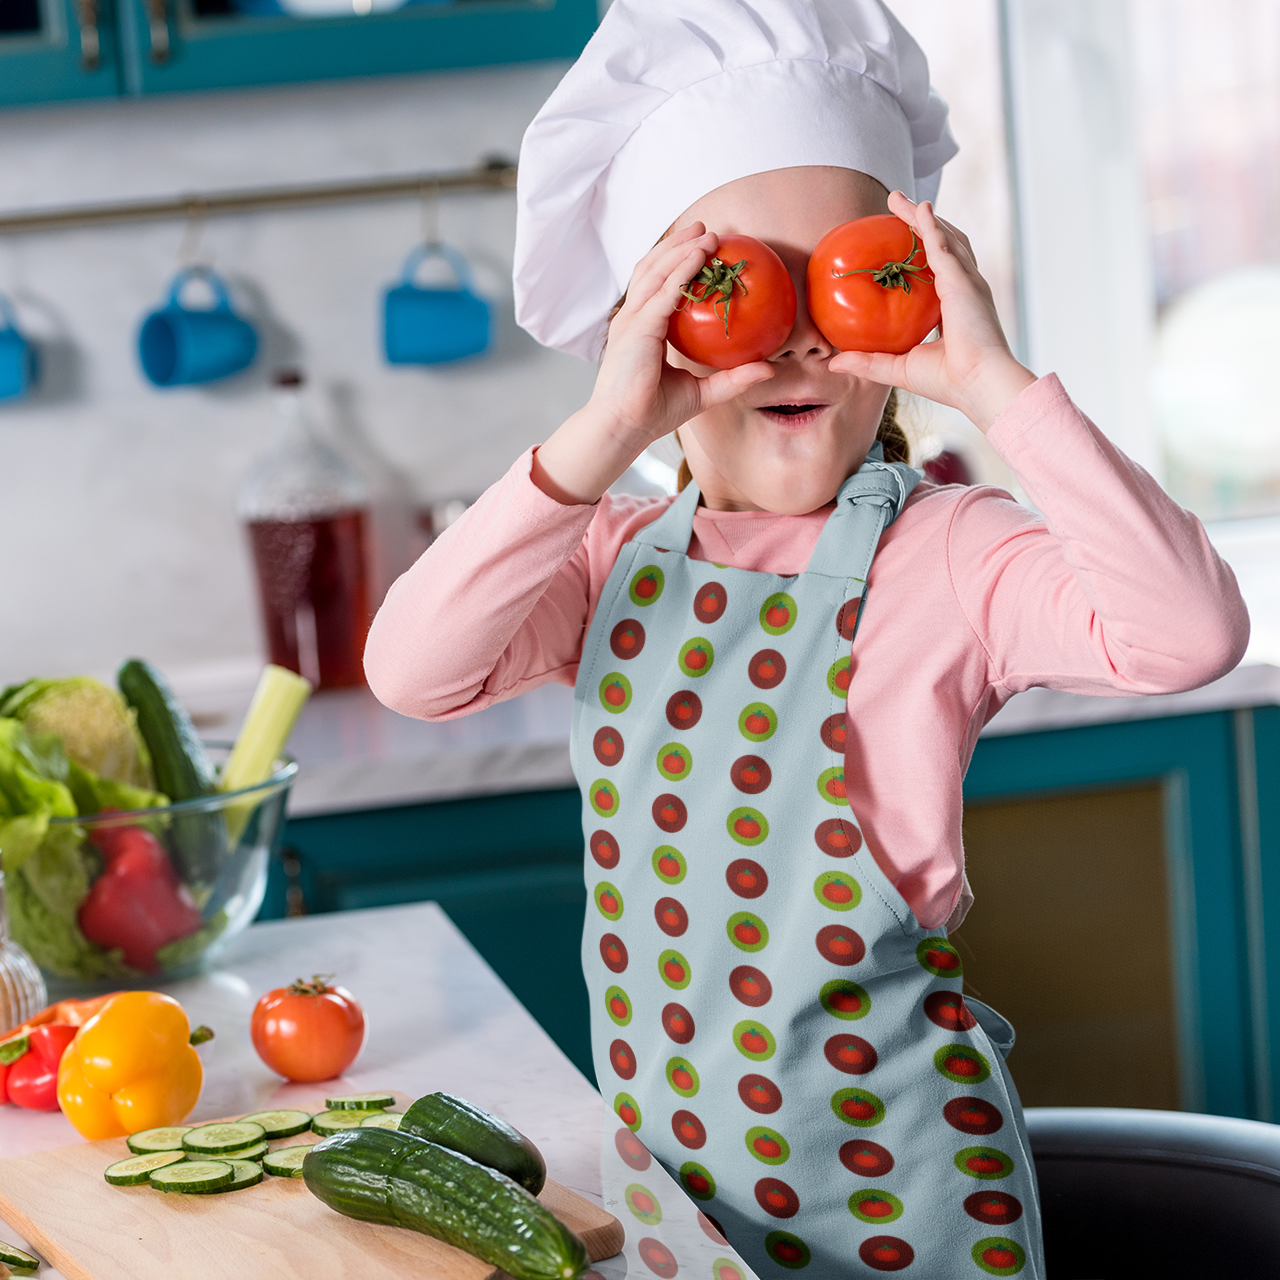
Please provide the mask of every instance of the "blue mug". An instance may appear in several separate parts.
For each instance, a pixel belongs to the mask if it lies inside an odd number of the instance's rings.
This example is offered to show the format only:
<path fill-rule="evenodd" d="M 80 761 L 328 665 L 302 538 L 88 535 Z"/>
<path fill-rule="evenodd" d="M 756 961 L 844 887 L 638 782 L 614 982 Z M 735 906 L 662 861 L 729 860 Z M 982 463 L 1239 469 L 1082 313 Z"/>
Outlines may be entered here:
<path fill-rule="evenodd" d="M 37 350 L 19 331 L 11 304 L 4 295 L 0 293 L 0 401 L 23 398 L 38 380 L 39 366 Z"/>
<path fill-rule="evenodd" d="M 165 306 L 146 317 L 139 333 L 139 356 L 146 377 L 158 388 L 197 384 L 230 376 L 250 366 L 257 355 L 258 337 L 252 326 L 232 310 L 226 286 L 220 277 L 209 268 L 194 266 L 181 269 L 173 280 Z M 212 308 L 184 308 L 179 298 L 185 285 L 193 278 L 204 279 L 214 294 L 215 304 Z"/>
<path fill-rule="evenodd" d="M 384 301 L 384 343 L 387 362 L 394 364 L 434 364 L 482 354 L 490 346 L 492 323 L 490 306 L 474 292 L 469 264 L 459 252 L 444 244 L 436 243 L 416 247 L 405 260 L 400 283 L 386 291 Z M 437 257 L 445 259 L 458 279 L 457 288 L 420 287 L 413 282 L 414 275 L 423 261 Z"/>

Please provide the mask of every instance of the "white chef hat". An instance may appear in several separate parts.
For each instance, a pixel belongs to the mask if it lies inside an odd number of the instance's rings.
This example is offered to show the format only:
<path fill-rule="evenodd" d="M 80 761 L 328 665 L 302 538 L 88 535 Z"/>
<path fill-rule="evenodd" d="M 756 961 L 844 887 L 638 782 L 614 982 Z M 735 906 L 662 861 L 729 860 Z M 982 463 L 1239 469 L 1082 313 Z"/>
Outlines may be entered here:
<path fill-rule="evenodd" d="M 527 129 L 520 154 L 514 276 L 516 318 L 539 342 L 593 360 L 602 349 L 609 311 L 625 289 L 635 265 L 680 213 L 705 194 L 739 177 L 780 168 L 820 164 L 858 170 L 917 199 L 934 198 L 943 166 L 958 150 L 947 124 L 948 106 L 930 86 L 927 59 L 916 42 L 880 0 L 614 0 L 593 38 Z"/>

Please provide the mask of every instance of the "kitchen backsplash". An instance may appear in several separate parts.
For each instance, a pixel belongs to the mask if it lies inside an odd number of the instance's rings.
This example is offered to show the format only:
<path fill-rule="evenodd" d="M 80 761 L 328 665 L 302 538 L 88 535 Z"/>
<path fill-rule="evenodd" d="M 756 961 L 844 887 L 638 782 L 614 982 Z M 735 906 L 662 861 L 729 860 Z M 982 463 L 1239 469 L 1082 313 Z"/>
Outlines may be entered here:
<path fill-rule="evenodd" d="M 479 361 L 432 368 L 391 368 L 381 350 L 380 297 L 421 232 L 422 212 L 414 199 L 208 220 L 199 255 L 218 269 L 262 337 L 262 354 L 248 373 L 201 388 L 159 391 L 146 384 L 138 363 L 136 333 L 143 316 L 159 304 L 178 263 L 185 225 L 171 221 L 0 238 L 0 283 L 44 357 L 44 380 L 29 400 L 0 406 L 0 535 L 9 551 L 1 613 L 0 684 L 35 673 L 108 672 L 121 656 L 139 652 L 197 684 L 242 678 L 262 651 L 250 562 L 235 510 L 236 493 L 272 421 L 269 375 L 286 364 L 307 371 L 312 413 L 370 471 L 400 544 L 379 568 L 384 582 L 411 545 L 413 504 L 477 493 L 586 399 L 594 374 L 589 364 L 539 348 L 511 319 L 510 259 L 516 201 L 510 192 L 445 196 L 439 206 L 439 234 L 467 255 L 498 317 L 494 350 Z M 5 113 L 0 121 L 0 205 L 5 211 L 253 186 L 468 168 L 487 155 L 517 156 L 522 131 L 564 70 L 560 63 L 510 69 L 352 81 L 316 87 Z"/>

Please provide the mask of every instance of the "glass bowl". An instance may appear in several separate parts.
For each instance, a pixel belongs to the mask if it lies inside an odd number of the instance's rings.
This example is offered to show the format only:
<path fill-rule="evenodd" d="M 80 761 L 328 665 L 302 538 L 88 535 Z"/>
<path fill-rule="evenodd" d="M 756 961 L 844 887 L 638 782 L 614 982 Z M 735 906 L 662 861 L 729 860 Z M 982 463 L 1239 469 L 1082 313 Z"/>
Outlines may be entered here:
<path fill-rule="evenodd" d="M 55 985 L 118 987 L 189 976 L 202 968 L 254 919 L 264 896 L 269 858 L 280 849 L 288 791 L 297 771 L 297 762 L 282 756 L 270 778 L 257 786 L 154 808 L 50 820 L 44 838 L 6 883 L 10 934 Z M 220 770 L 230 753 L 229 744 L 205 744 L 212 762 Z"/>

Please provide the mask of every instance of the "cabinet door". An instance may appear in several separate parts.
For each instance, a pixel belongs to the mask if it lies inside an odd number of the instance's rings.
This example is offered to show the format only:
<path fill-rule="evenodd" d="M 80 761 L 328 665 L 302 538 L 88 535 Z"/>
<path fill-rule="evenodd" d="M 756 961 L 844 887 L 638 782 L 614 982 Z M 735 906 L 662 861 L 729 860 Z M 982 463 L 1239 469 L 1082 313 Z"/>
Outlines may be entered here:
<path fill-rule="evenodd" d="M 411 72 L 577 56 L 596 24 L 596 0 L 373 0 L 121 0 L 126 89 L 133 94 L 240 87 L 374 74 Z"/>
<path fill-rule="evenodd" d="M 0 107 L 116 96 L 120 90 L 114 11 L 111 0 L 0 0 Z"/>

